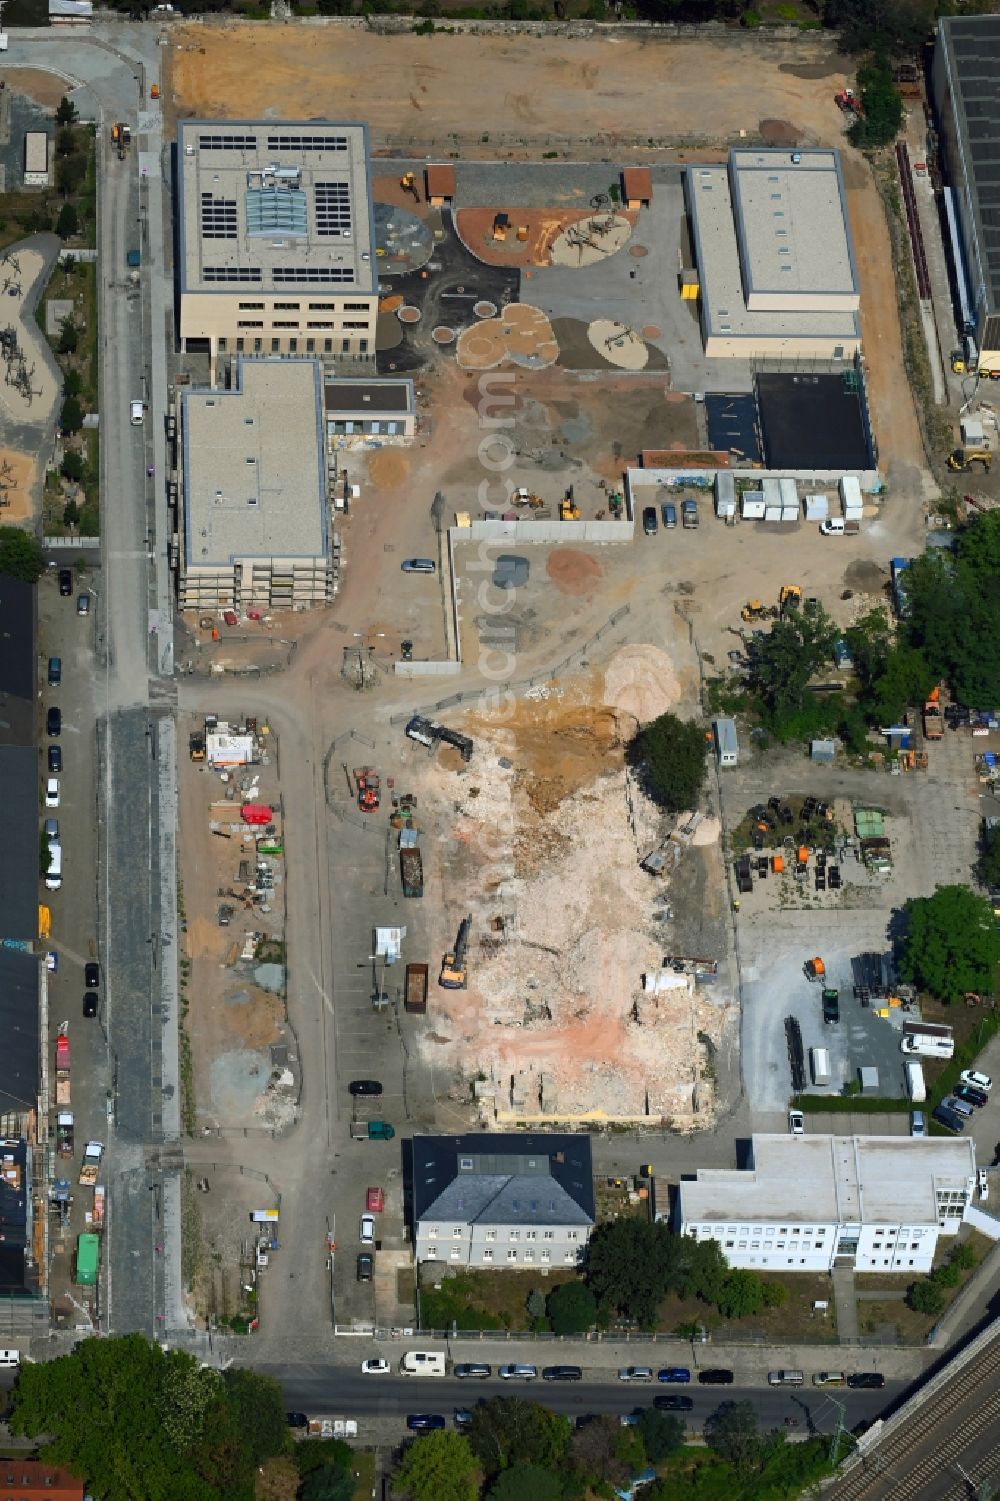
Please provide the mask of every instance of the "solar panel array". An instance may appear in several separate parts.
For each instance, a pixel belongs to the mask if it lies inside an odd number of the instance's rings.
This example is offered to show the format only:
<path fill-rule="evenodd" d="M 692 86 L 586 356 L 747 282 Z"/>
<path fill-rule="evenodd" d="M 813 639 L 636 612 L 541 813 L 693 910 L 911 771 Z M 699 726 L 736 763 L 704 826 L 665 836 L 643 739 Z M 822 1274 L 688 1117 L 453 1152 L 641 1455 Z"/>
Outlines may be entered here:
<path fill-rule="evenodd" d="M 348 139 L 344 136 L 309 134 L 274 134 L 267 137 L 267 146 L 269 150 L 304 152 L 308 151 L 321 152 L 329 151 L 346 152 L 348 148 Z"/>
<path fill-rule="evenodd" d="M 236 200 L 216 197 L 210 193 L 204 191 L 201 195 L 201 234 L 203 239 L 236 239 L 238 233 Z"/>
<path fill-rule="evenodd" d="M 346 182 L 316 182 L 314 186 L 314 202 L 317 235 L 321 237 L 340 236 L 350 231 L 352 222 L 351 215 L 350 188 Z"/>
<path fill-rule="evenodd" d="M 994 305 L 1000 304 L 1000 138 L 996 124 L 1000 116 L 1000 26 L 995 15 L 974 18 L 962 18 L 962 25 L 951 24 L 950 35 L 961 102 L 966 121 L 966 131 L 982 232 L 980 248 L 986 267 Z"/>
<path fill-rule="evenodd" d="M 257 146 L 257 138 L 255 134 L 236 134 L 205 134 L 199 136 L 199 149 L 204 150 L 226 150 L 255 151 Z"/>
<path fill-rule="evenodd" d="M 301 268 L 285 267 L 273 267 L 272 277 L 275 283 L 306 283 L 310 282 L 327 283 L 352 283 L 355 279 L 355 274 L 352 268 L 310 266 Z"/>

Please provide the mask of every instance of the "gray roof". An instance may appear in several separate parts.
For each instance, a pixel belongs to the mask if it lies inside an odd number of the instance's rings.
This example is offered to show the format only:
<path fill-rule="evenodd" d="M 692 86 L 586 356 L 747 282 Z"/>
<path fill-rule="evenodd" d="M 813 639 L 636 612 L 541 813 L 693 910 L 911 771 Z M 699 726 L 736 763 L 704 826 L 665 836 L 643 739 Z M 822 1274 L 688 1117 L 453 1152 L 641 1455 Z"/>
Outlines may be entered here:
<path fill-rule="evenodd" d="M 37 1108 L 39 1080 L 39 959 L 32 954 L 0 947 L 0 1112 L 26 1112 Z M 37 872 L 37 836 L 35 842 L 35 868 Z"/>
<path fill-rule="evenodd" d="M 972 190 L 971 212 L 976 220 L 978 247 L 988 285 L 988 308 L 992 314 L 1000 305 L 1000 139 L 997 132 L 997 121 L 1000 116 L 1000 16 L 995 15 L 943 17 L 939 22 L 938 38 L 949 82 L 954 112 L 960 139 L 958 143 Z M 948 151 L 953 143 L 947 139 L 944 144 Z"/>
<path fill-rule="evenodd" d="M 39 765 L 37 753 L 33 747 L 0 746 L 0 782 L 4 796 L 4 856 L 0 863 L 0 938 L 32 942 L 37 936 L 38 925 L 37 896 L 39 873 Z"/>
<path fill-rule="evenodd" d="M 35 654 L 35 586 L 0 574 L 0 745 L 34 746 L 35 736 L 35 699 L 38 666 Z M 37 789 L 33 788 L 32 795 L 37 806 Z"/>
<path fill-rule="evenodd" d="M 360 122 L 190 119 L 179 122 L 177 155 L 181 292 L 186 293 L 308 293 L 320 298 L 325 294 L 373 293 L 375 243 L 370 186 L 367 127 Z"/>
<path fill-rule="evenodd" d="M 414 1222 L 436 1220 L 468 1224 L 509 1225 L 563 1225 L 590 1226 L 594 1223 L 595 1203 L 590 1137 L 579 1135 L 472 1133 L 459 1136 L 421 1136 L 412 1142 L 412 1195 Z"/>
<path fill-rule="evenodd" d="M 744 285 L 748 302 L 755 293 L 840 295 L 857 305 L 860 290 L 851 246 L 838 152 L 830 150 L 801 150 L 793 151 L 732 149 L 730 156 L 730 179 L 736 228 L 742 254 Z"/>
<path fill-rule="evenodd" d="M 327 379 L 324 392 L 326 409 L 329 414 L 352 415 L 408 413 L 414 409 L 413 382 L 409 378 L 387 379 L 360 381 Z"/>
<path fill-rule="evenodd" d="M 210 389 L 185 392 L 182 398 L 185 558 L 188 569 L 227 567 L 237 559 L 313 559 L 327 556 L 328 540 L 321 363 L 315 359 L 239 359 L 236 385 L 232 390 Z"/>

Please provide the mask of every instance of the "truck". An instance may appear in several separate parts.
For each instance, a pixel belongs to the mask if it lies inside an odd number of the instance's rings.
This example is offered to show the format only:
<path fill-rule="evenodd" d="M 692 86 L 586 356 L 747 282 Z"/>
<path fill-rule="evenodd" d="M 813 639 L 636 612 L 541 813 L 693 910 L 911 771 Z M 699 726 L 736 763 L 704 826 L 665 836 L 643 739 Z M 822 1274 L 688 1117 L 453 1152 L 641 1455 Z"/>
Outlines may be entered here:
<path fill-rule="evenodd" d="M 80 1286 L 93 1286 L 97 1283 L 100 1257 L 100 1239 L 97 1233 L 82 1233 L 78 1238 L 76 1264 L 74 1280 Z"/>
<path fill-rule="evenodd" d="M 826 1048 L 812 1047 L 809 1051 L 810 1070 L 813 1084 L 817 1086 L 824 1086 L 830 1083 L 832 1075 L 831 1068 L 830 1053 Z"/>
<path fill-rule="evenodd" d="M 942 739 L 944 722 L 939 700 L 939 690 L 935 688 L 924 704 L 922 713 L 923 721 L 923 731 L 925 739 L 932 740 Z"/>
<path fill-rule="evenodd" d="M 459 927 L 454 950 L 446 953 L 443 958 L 439 978 L 439 987 L 450 989 L 467 989 L 467 952 L 472 918 L 469 914 L 462 921 Z"/>
<path fill-rule="evenodd" d="M 918 1062 L 905 1062 L 904 1071 L 908 1096 L 915 1103 L 920 1103 L 926 1100 L 926 1088 L 922 1065 Z"/>
<path fill-rule="evenodd" d="M 418 898 L 423 896 L 423 878 L 421 850 L 415 846 L 401 847 L 399 853 L 402 888 L 404 897 Z"/>
<path fill-rule="evenodd" d="M 900 1049 L 903 1055 L 933 1057 L 949 1059 L 954 1055 L 954 1039 L 951 1027 L 927 1023 L 909 1023 L 904 1023 Z"/>
<path fill-rule="evenodd" d="M 407 964 L 405 971 L 404 1009 L 407 1013 L 418 1014 L 426 1014 L 429 970 L 428 964 Z"/>
<path fill-rule="evenodd" d="M 686 529 L 696 529 L 699 524 L 699 515 L 697 502 L 689 498 L 683 501 L 681 506 L 682 520 L 682 527 Z"/>
<path fill-rule="evenodd" d="M 89 1187 L 96 1185 L 101 1162 L 103 1157 L 104 1145 L 99 1141 L 94 1140 L 86 1142 L 79 1179 L 79 1185 Z"/>
<path fill-rule="evenodd" d="M 141 265 L 141 250 L 138 248 L 130 248 L 126 254 L 126 264 L 128 269 L 135 270 L 139 269 Z"/>
<path fill-rule="evenodd" d="M 350 1129 L 350 1135 L 352 1140 L 377 1140 L 388 1141 L 393 1139 L 395 1135 L 395 1128 L 390 1124 L 381 1120 L 374 1120 L 367 1122 L 351 1122 Z"/>
<path fill-rule="evenodd" d="M 56 1117 L 57 1143 L 58 1154 L 62 1157 L 68 1157 L 73 1155 L 74 1145 L 74 1117 L 71 1110 L 59 1110 Z"/>
<path fill-rule="evenodd" d="M 71 1063 L 69 1041 L 65 1033 L 60 1033 L 57 1038 L 56 1045 L 56 1106 L 67 1107 L 71 1104 L 70 1073 Z"/>

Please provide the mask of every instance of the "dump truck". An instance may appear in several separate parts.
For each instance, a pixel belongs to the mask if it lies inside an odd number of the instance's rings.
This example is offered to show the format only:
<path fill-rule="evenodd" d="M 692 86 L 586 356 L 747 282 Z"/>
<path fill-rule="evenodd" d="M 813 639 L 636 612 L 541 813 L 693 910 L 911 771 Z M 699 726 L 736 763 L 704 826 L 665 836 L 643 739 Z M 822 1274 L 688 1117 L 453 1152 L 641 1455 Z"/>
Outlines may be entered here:
<path fill-rule="evenodd" d="M 388 1141 L 393 1139 L 395 1135 L 395 1128 L 390 1124 L 381 1120 L 374 1120 L 367 1122 L 351 1122 L 350 1129 L 351 1140 L 379 1140 Z"/>
<path fill-rule="evenodd" d="M 422 1014 L 426 1012 L 428 988 L 429 968 L 428 964 L 408 964 L 405 969 L 404 1010 L 409 1013 Z"/>
<path fill-rule="evenodd" d="M 103 1157 L 104 1145 L 99 1141 L 94 1140 L 86 1142 L 79 1179 L 79 1184 L 88 1188 L 96 1185 L 101 1162 Z"/>
<path fill-rule="evenodd" d="M 467 952 L 469 936 L 471 929 L 471 914 L 462 919 L 459 929 L 454 950 L 446 953 L 443 959 L 439 979 L 439 987 L 451 989 L 467 989 Z"/>
<path fill-rule="evenodd" d="M 415 846 L 400 847 L 399 854 L 402 888 L 404 897 L 418 898 L 423 896 L 423 878 L 421 850 Z"/>
<path fill-rule="evenodd" d="M 929 740 L 941 739 L 943 735 L 943 715 L 939 700 L 940 696 L 939 689 L 935 688 L 923 706 L 923 729 L 924 737 Z"/>
<path fill-rule="evenodd" d="M 58 1154 L 63 1157 L 72 1156 L 74 1148 L 74 1117 L 72 1111 L 66 1110 L 57 1111 L 56 1121 L 57 1133 L 57 1146 Z"/>
<path fill-rule="evenodd" d="M 60 1033 L 57 1038 L 56 1047 L 56 1105 L 62 1107 L 68 1107 L 71 1102 L 70 1073 L 71 1065 L 70 1050 L 68 1037 L 64 1033 Z"/>

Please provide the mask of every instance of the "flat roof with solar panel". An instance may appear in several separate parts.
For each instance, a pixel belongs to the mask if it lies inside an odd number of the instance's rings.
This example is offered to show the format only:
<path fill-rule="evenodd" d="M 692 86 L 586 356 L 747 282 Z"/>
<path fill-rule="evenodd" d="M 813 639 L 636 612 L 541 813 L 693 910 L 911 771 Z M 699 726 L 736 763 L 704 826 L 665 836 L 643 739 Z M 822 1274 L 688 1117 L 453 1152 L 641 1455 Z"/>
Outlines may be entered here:
<path fill-rule="evenodd" d="M 948 183 L 956 192 L 972 294 L 977 315 L 991 317 L 1000 312 L 1000 135 L 997 123 L 1000 118 L 1000 15 L 943 17 L 938 24 L 938 44 L 933 65 L 935 102 L 941 122 L 941 142 Z M 997 330 L 991 330 L 989 339 L 982 339 L 995 349 Z"/>
<path fill-rule="evenodd" d="M 367 130 L 364 123 L 186 120 L 178 125 L 178 203 L 181 251 L 181 290 L 184 294 L 233 290 L 243 295 L 254 290 L 264 293 L 331 291 L 371 295 L 375 292 L 374 243 Z"/>

